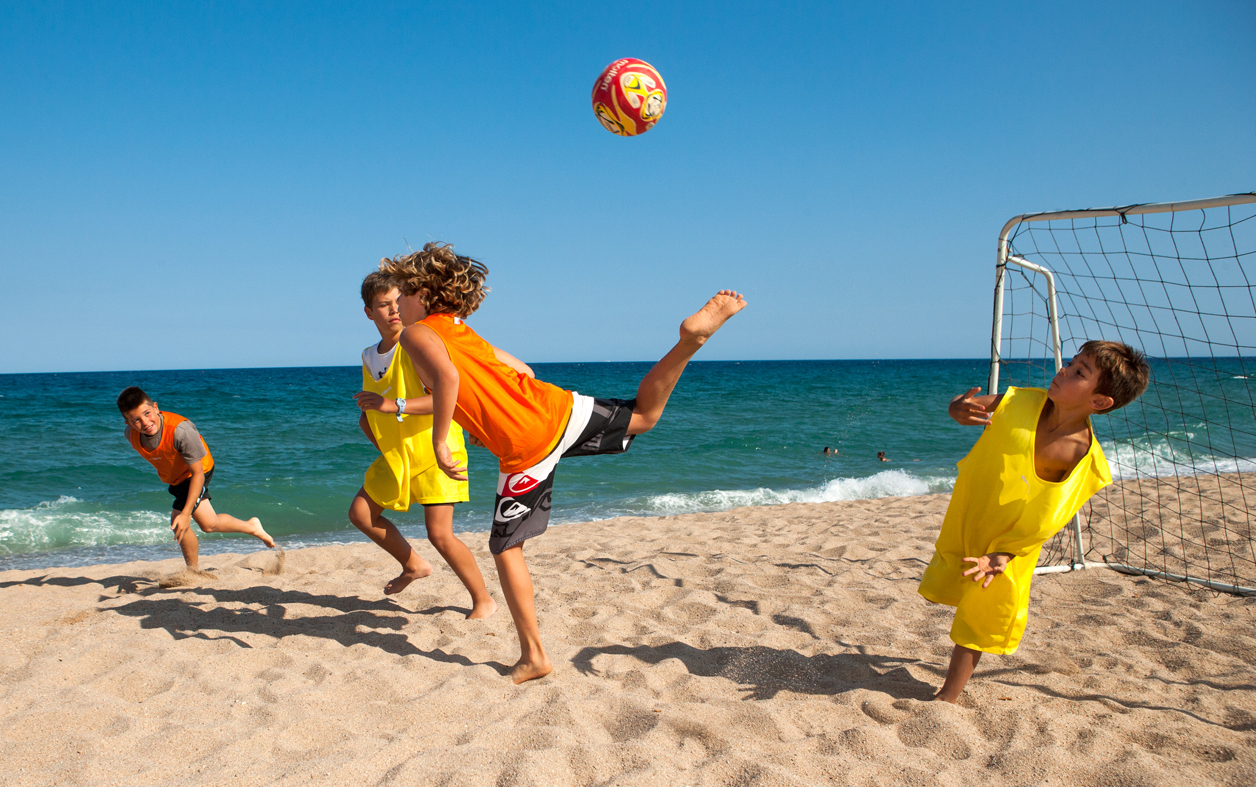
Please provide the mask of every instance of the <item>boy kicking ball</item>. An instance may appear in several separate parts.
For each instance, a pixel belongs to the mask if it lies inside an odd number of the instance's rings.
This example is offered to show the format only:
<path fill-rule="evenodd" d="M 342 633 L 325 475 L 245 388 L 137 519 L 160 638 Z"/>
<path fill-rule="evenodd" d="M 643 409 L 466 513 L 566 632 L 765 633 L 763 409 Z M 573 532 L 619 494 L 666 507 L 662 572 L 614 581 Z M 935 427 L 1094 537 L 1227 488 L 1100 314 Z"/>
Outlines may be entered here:
<path fill-rule="evenodd" d="M 487 268 L 473 259 L 455 254 L 449 245 L 428 242 L 422 250 L 381 264 L 398 280 L 402 295 L 402 320 L 408 325 L 399 340 L 433 399 L 432 441 L 438 465 L 451 479 L 466 479 L 465 465 L 444 443 L 454 420 L 500 460 L 497 496 L 489 545 L 520 642 L 521 656 L 510 672 L 515 684 L 549 675 L 553 668 L 541 643 L 534 605 L 533 584 L 522 553 L 525 540 L 541 535 L 548 526 L 554 470 L 561 458 L 626 452 L 634 438 L 655 426 L 688 361 L 729 318 L 747 306 L 742 295 L 725 289 L 680 324 L 680 341 L 643 377 L 634 400 L 595 399 L 536 380 L 530 368 L 509 354 L 485 342 L 463 320 L 476 311 L 486 294 Z"/>
<path fill-rule="evenodd" d="M 380 341 L 362 351 L 363 390 L 354 396 L 361 410 L 359 426 L 381 455 L 368 467 L 363 485 L 350 505 L 349 518 L 355 526 L 398 561 L 402 572 L 384 586 L 384 594 L 398 594 L 416 579 L 428 576 L 433 568 L 413 548 L 392 522 L 383 516 L 384 510 L 408 511 L 412 505 L 422 505 L 429 540 L 454 571 L 471 595 L 472 608 L 467 617 L 475 619 L 488 617 L 497 609 L 471 551 L 453 533 L 454 504 L 468 500 L 468 482 L 447 477 L 437 466 L 431 443 L 432 401 L 419 380 L 407 355 L 397 344 L 404 326 L 399 303 L 401 297 L 395 282 L 386 273 L 377 271 L 365 277 L 361 289 L 365 312 L 379 331 Z M 445 443 L 451 454 L 465 462 L 466 452 L 460 428 L 452 430 Z"/>
<path fill-rule="evenodd" d="M 1090 425 L 1090 416 L 1111 412 L 1134 401 L 1147 387 L 1151 371 L 1142 353 L 1118 342 L 1088 341 L 1045 389 L 1009 387 L 1003 395 L 976 396 L 976 387 L 952 400 L 948 414 L 961 425 L 981 425 L 986 429 L 963 461 L 932 559 L 922 579 L 918 592 L 930 601 L 957 607 L 950 635 L 955 644 L 945 681 L 935 699 L 956 703 L 983 653 L 1014 654 L 1026 627 L 1031 579 L 1043 544 L 1068 523 L 1089 498 L 1112 481 L 1107 462 Z"/>
<path fill-rule="evenodd" d="M 244 533 L 258 538 L 269 548 L 275 548 L 275 543 L 256 517 L 243 521 L 229 515 L 217 513 L 212 507 L 208 490 L 216 463 L 205 442 L 190 420 L 174 413 L 163 412 L 142 389 L 132 386 L 123 390 L 116 400 L 126 426 L 125 435 L 133 448 L 156 469 L 161 480 L 169 485 L 168 490 L 175 498 L 171 515 L 171 528 L 190 570 L 199 572 L 199 541 L 189 525 L 193 519 L 204 532 Z"/>

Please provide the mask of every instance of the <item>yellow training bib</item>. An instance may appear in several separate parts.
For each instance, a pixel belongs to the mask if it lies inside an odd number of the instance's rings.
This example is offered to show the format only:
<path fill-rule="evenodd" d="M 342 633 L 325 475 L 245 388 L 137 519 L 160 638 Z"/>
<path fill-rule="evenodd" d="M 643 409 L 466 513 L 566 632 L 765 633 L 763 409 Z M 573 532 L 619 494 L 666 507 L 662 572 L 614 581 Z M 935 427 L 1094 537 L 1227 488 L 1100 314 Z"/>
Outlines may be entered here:
<path fill-rule="evenodd" d="M 1034 461 L 1037 424 L 1047 400 L 1046 390 L 1008 388 L 985 430 L 967 456 L 958 463 L 959 473 L 932 559 L 923 576 L 918 592 L 930 601 L 957 607 L 950 637 L 956 644 L 984 652 L 1010 654 L 1016 650 L 1026 625 L 1031 581 L 1042 545 L 1068 523 L 1090 497 L 1112 481 L 1107 462 L 1091 428 L 1091 447 L 1065 480 L 1051 483 L 1038 477 Z M 986 589 L 961 574 L 975 564 L 962 562 L 964 557 L 977 557 L 996 551 L 1016 555 Z"/>
<path fill-rule="evenodd" d="M 396 415 L 372 410 L 366 413 L 369 425 L 382 454 L 366 471 L 363 487 L 374 502 L 388 510 L 407 511 L 411 505 L 464 502 L 469 499 L 469 482 L 450 479 L 436 464 L 431 435 L 432 415 L 407 415 L 399 422 Z M 428 394 L 403 348 L 396 346 L 386 375 L 376 381 L 364 363 L 362 389 L 379 394 L 386 399 L 418 398 Z M 461 428 L 453 424 L 446 442 L 455 459 L 466 466 L 467 454 Z"/>

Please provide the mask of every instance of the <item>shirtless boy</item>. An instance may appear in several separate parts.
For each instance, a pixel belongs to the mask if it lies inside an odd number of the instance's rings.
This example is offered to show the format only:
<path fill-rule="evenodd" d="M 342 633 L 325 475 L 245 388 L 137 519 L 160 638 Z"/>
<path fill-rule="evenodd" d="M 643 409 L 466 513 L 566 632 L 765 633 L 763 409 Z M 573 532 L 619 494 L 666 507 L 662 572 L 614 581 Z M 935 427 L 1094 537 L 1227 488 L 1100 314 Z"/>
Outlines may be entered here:
<path fill-rule="evenodd" d="M 472 603 L 468 618 L 486 618 L 497 609 L 471 551 L 453 533 L 454 504 L 468 500 L 468 482 L 447 477 L 436 464 L 431 441 L 432 397 L 424 390 L 405 351 L 397 346 L 403 327 L 397 286 L 388 274 L 376 270 L 365 278 L 360 289 L 366 315 L 375 325 L 381 340 L 362 351 L 363 389 L 354 396 L 361 411 L 359 426 L 381 455 L 368 467 L 363 484 L 348 509 L 350 522 L 398 561 L 402 572 L 384 586 L 385 595 L 400 593 L 415 579 L 428 576 L 433 568 L 413 548 L 392 522 L 383 515 L 385 510 L 408 511 L 412 505 L 422 505 L 428 538 L 470 592 Z M 466 452 L 460 428 L 449 433 L 447 445 L 454 456 L 465 462 Z"/>
<path fill-rule="evenodd" d="M 489 545 L 520 642 L 521 656 L 510 672 L 515 684 L 542 677 L 553 670 L 541 642 L 534 605 L 533 584 L 522 553 L 525 540 L 541 535 L 548 525 L 554 471 L 561 458 L 626 452 L 635 437 L 654 428 L 688 361 L 723 323 L 746 306 L 743 296 L 730 290 L 719 291 L 704 307 L 681 323 L 679 342 L 641 379 L 635 400 L 595 399 L 536 380 L 529 366 L 480 338 L 463 321 L 478 309 L 487 291 L 484 285 L 487 268 L 473 259 L 455 254 L 449 245 L 429 242 L 421 251 L 382 262 L 381 267 L 397 277 L 402 293 L 402 319 L 409 325 L 400 340 L 424 384 L 433 394 L 432 442 L 439 466 L 452 479 L 466 479 L 465 466 L 454 458 L 444 443 L 454 420 L 500 460 L 497 496 Z"/>
<path fill-rule="evenodd" d="M 1112 481 L 1107 462 L 1090 425 L 1090 417 L 1123 407 L 1144 393 L 1151 371 L 1142 353 L 1118 342 L 1090 341 L 1055 376 L 1047 390 L 1009 387 L 1004 394 L 977 396 L 978 387 L 954 398 L 948 412 L 959 424 L 985 426 L 983 434 L 959 466 L 960 470 L 932 560 L 923 576 L 918 592 L 930 601 L 957 607 L 950 635 L 955 644 L 944 685 L 934 699 L 956 703 L 983 653 L 1014 654 L 1027 624 L 1030 585 L 1042 545 L 1069 522 L 1090 497 Z"/>
<path fill-rule="evenodd" d="M 171 516 L 171 527 L 189 569 L 199 570 L 199 542 L 189 524 L 194 519 L 203 532 L 231 532 L 249 534 L 259 539 L 270 549 L 276 544 L 256 517 L 243 521 L 229 515 L 215 512 L 210 502 L 208 487 L 215 468 L 215 461 L 205 442 L 190 420 L 174 413 L 163 412 L 142 389 L 132 386 L 123 390 L 116 400 L 126 426 L 125 435 L 133 448 L 154 467 L 174 498 Z"/>

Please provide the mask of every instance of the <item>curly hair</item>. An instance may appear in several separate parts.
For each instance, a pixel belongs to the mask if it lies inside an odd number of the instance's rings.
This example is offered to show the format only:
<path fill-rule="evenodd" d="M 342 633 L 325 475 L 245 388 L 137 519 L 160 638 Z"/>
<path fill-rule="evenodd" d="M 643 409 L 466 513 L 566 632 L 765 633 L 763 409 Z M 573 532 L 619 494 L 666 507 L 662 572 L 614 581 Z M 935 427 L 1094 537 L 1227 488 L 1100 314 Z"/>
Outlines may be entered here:
<path fill-rule="evenodd" d="M 425 304 L 429 314 L 446 313 L 465 318 L 476 311 L 490 289 L 483 285 L 489 271 L 485 265 L 469 257 L 455 254 L 451 244 L 428 242 L 420 251 L 381 260 L 379 270 L 391 276 L 405 296 L 423 291 Z"/>

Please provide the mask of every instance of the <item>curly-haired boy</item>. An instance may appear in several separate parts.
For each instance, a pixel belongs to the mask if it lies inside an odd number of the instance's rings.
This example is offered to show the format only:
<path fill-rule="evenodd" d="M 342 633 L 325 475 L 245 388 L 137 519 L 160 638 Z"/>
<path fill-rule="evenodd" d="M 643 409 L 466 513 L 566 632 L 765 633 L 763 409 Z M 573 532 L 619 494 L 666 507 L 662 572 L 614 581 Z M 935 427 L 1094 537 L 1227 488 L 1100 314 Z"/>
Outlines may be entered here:
<path fill-rule="evenodd" d="M 510 674 L 515 683 L 543 677 L 553 669 L 540 640 L 531 579 L 522 552 L 523 541 L 542 534 L 548 525 L 554 469 L 561 458 L 626 452 L 635 437 L 654 428 L 689 359 L 731 317 L 747 305 L 739 293 L 723 289 L 680 325 L 680 341 L 641 379 L 635 399 L 595 399 L 537 380 L 528 365 L 481 339 L 463 322 L 485 298 L 487 268 L 473 259 L 455 254 L 450 245 L 432 242 L 418 252 L 381 262 L 381 268 L 396 277 L 401 290 L 402 319 L 409 325 L 402 333 L 401 344 L 433 398 L 432 440 L 438 464 L 451 478 L 465 479 L 465 467 L 454 460 L 444 442 L 453 421 L 470 433 L 472 442 L 488 449 L 499 459 L 499 475 L 490 544 L 504 594 L 520 639 L 521 655 Z"/>

